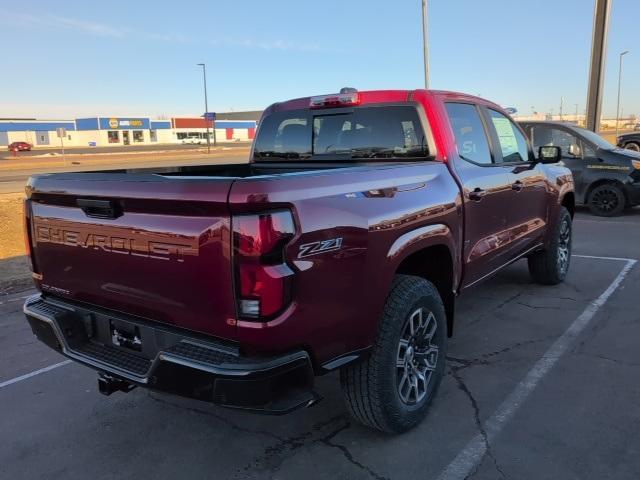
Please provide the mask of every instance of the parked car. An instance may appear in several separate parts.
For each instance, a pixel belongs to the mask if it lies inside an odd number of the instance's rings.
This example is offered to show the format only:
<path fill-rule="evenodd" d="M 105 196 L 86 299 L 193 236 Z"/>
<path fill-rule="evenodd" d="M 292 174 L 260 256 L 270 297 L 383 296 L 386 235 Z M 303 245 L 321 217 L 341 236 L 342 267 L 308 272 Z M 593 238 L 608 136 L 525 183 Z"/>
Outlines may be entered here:
<path fill-rule="evenodd" d="M 561 283 L 569 270 L 574 199 L 572 173 L 561 165 L 559 147 L 541 147 L 536 158 L 522 130 L 495 103 L 463 94 L 421 90 L 358 91 L 344 88 L 341 93 L 296 99 L 271 105 L 263 114 L 249 164 L 237 164 L 40 175 L 30 178 L 26 203 L 27 240 L 38 294 L 27 299 L 23 309 L 35 334 L 44 343 L 72 359 L 98 371 L 100 392 L 107 394 L 140 386 L 241 409 L 282 414 L 317 402 L 313 377 L 338 370 L 348 409 L 355 418 L 374 429 L 402 433 L 422 420 L 445 372 L 447 337 L 453 333 L 456 296 L 518 259 L 527 258 L 533 280 L 543 284 Z"/>
<path fill-rule="evenodd" d="M 617 146 L 630 150 L 637 152 L 640 152 L 640 132 L 633 132 L 631 133 L 623 134 L 617 137 L 616 140 Z M 634 128 L 635 131 L 639 129 Z"/>
<path fill-rule="evenodd" d="M 12 143 L 8 145 L 8 150 L 11 151 L 31 151 L 32 147 L 32 145 L 26 142 L 20 141 L 16 142 L 12 142 Z"/>
<path fill-rule="evenodd" d="M 572 172 L 574 178 L 576 194 L 576 203 L 587 205 L 593 214 L 601 216 L 619 216 L 625 208 L 640 204 L 640 154 L 629 150 L 624 150 L 609 143 L 596 133 L 574 125 L 557 122 L 520 122 L 535 147 L 554 145 L 561 148 L 563 162 Z"/>
<path fill-rule="evenodd" d="M 181 140 L 181 144 L 186 144 L 199 145 L 203 143 L 206 143 L 206 137 L 204 140 L 202 137 L 198 136 L 188 136 Z"/>

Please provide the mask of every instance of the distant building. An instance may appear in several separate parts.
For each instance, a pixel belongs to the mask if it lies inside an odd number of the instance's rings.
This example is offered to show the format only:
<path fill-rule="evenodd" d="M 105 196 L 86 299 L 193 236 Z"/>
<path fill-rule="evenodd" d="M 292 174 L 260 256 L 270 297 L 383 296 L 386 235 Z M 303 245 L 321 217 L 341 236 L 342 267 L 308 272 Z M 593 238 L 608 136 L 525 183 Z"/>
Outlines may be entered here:
<path fill-rule="evenodd" d="M 0 119 L 0 146 L 5 146 L 13 142 L 25 141 L 37 147 L 56 147 L 61 144 L 57 129 L 64 128 L 64 146 L 104 146 L 143 145 L 179 143 L 206 143 L 207 122 L 201 117 L 174 117 L 169 120 L 144 117 L 128 117 L 107 116 L 103 117 L 80 118 L 69 120 Z M 257 122 L 261 115 L 261 111 L 218 113 L 215 122 L 215 139 L 219 142 L 249 141 L 254 138 Z M 209 127 L 212 141 L 214 137 L 213 123 Z"/>

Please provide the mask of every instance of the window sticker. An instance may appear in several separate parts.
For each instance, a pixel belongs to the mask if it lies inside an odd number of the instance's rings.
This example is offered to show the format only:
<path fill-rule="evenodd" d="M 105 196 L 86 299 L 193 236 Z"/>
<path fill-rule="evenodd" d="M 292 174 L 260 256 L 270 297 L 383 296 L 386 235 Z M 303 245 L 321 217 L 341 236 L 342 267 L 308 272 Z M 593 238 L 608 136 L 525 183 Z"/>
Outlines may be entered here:
<path fill-rule="evenodd" d="M 500 118 L 492 117 L 492 121 L 497 133 L 502 151 L 503 157 L 508 157 L 513 154 L 518 152 L 518 143 L 510 121 L 506 118 Z"/>

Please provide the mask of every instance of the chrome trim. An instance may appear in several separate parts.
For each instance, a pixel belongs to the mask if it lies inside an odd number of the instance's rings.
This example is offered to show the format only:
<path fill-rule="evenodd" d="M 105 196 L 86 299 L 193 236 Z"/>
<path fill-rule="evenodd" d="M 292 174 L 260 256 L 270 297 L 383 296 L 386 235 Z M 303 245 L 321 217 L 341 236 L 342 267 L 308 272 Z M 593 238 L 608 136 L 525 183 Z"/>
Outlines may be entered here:
<path fill-rule="evenodd" d="M 472 286 L 476 284 L 493 275 L 502 269 L 510 265 L 543 246 L 544 244 L 542 242 L 526 250 L 517 256 L 509 260 L 509 261 L 481 277 L 469 284 L 464 286 L 463 290 Z"/>

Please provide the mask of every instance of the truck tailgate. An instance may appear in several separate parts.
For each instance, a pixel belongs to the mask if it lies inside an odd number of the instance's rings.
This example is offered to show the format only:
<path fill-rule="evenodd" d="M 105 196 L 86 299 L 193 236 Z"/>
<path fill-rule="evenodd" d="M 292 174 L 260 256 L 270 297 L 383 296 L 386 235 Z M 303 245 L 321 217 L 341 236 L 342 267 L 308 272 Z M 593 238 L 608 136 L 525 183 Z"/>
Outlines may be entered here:
<path fill-rule="evenodd" d="M 36 281 L 44 293 L 91 304 L 156 321 L 224 338 L 235 338 L 235 313 L 230 245 L 230 219 L 227 200 L 232 178 L 197 179 L 169 178 L 156 175 L 104 174 L 61 174 L 33 178 L 28 186 L 32 248 Z"/>

